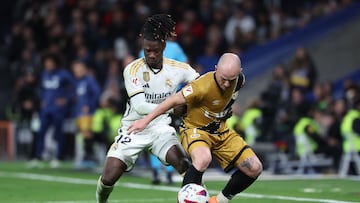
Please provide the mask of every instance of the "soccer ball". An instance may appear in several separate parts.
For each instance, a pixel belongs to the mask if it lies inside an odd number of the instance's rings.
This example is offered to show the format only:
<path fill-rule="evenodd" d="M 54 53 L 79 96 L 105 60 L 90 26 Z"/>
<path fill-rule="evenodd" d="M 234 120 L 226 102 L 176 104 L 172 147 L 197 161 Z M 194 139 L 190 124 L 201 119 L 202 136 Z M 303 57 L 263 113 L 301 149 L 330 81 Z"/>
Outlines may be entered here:
<path fill-rule="evenodd" d="M 197 184 L 191 183 L 182 187 L 181 189 L 178 193 L 178 203 L 208 203 L 208 201 L 210 197 L 208 191 L 202 186 Z"/>

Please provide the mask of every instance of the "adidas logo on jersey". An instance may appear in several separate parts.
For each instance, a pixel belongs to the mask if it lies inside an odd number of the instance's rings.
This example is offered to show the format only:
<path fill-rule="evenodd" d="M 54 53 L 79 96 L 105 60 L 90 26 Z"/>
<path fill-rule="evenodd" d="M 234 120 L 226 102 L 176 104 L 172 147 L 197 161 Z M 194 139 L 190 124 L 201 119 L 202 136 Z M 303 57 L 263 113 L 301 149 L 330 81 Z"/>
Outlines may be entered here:
<path fill-rule="evenodd" d="M 150 88 L 149 84 L 147 82 L 144 86 L 143 84 L 143 88 Z"/>

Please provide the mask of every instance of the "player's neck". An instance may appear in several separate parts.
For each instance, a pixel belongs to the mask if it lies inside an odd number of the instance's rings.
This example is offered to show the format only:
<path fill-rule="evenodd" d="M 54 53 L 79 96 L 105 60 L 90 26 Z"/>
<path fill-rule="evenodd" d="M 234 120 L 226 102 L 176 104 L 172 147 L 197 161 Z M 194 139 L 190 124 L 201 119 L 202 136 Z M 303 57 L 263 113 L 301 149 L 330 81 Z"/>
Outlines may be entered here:
<path fill-rule="evenodd" d="M 149 69 L 154 73 L 155 73 L 155 74 L 160 72 L 162 69 L 163 65 L 162 64 L 158 67 L 152 67 L 148 65 Z"/>

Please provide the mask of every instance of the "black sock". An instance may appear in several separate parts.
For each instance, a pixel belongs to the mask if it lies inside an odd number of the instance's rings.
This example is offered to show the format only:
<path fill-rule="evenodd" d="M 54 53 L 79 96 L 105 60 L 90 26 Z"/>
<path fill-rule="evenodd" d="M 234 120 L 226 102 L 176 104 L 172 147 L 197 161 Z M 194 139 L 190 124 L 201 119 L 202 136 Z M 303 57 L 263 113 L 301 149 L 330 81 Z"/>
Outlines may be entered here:
<path fill-rule="evenodd" d="M 228 182 L 224 189 L 222 191 L 223 195 L 230 200 L 237 194 L 241 192 L 251 185 L 256 179 L 255 177 L 255 179 L 248 176 L 246 174 L 239 170 L 235 171 L 237 172 L 234 172 L 231 178 Z"/>
<path fill-rule="evenodd" d="M 190 183 L 195 183 L 201 185 L 202 181 L 202 176 L 204 172 L 201 172 L 196 169 L 193 165 L 191 165 L 186 172 L 184 177 L 183 180 L 182 186 L 183 186 Z"/>

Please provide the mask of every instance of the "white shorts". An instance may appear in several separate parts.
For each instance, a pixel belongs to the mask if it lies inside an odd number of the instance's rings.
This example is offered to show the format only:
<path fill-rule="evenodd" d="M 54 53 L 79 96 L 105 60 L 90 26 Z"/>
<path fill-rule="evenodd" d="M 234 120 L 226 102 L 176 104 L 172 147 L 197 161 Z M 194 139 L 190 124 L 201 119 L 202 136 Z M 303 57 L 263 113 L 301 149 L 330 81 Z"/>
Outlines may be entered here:
<path fill-rule="evenodd" d="M 127 135 L 127 127 L 122 127 L 118 130 L 118 134 L 115 138 L 114 142 L 107 153 L 107 157 L 112 157 L 117 158 L 123 161 L 127 166 L 126 171 L 131 171 L 140 154 L 144 149 L 148 149 L 151 153 L 158 157 L 160 161 L 167 165 L 166 159 L 166 155 L 171 146 L 177 145 L 181 148 L 181 145 L 179 141 L 174 128 L 168 125 L 156 125 L 135 134 Z"/>

